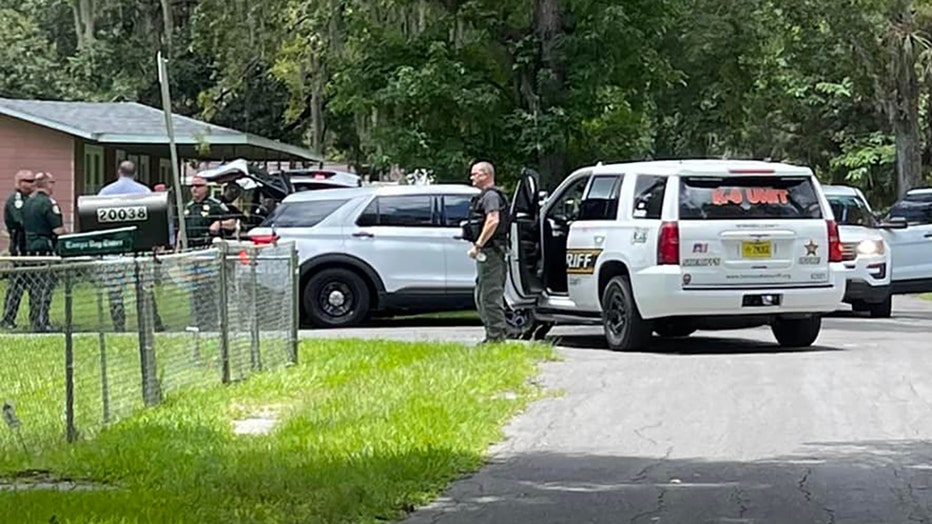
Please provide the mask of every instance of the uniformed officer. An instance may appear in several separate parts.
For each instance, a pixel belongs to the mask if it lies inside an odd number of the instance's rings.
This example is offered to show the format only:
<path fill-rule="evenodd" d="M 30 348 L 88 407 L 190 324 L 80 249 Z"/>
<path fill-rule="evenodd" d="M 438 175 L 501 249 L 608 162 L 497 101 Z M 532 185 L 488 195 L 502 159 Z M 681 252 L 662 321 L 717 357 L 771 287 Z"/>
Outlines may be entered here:
<path fill-rule="evenodd" d="M 209 195 L 209 187 L 203 178 L 196 176 L 192 179 L 191 189 L 192 193 L 192 200 L 188 202 L 184 209 L 186 233 L 188 238 L 188 246 L 193 247 L 202 247 L 209 246 L 212 242 L 212 238 L 221 235 L 221 229 L 235 229 L 235 219 L 229 219 L 230 211 L 228 205 Z"/>
<path fill-rule="evenodd" d="M 26 200 L 23 209 L 23 218 L 26 235 L 26 251 L 28 256 L 52 256 L 55 252 L 58 236 L 65 233 L 61 209 L 52 197 L 55 180 L 51 173 L 36 173 L 34 194 Z M 48 331 L 52 330 L 49 320 L 49 311 L 53 290 L 57 280 L 53 270 L 30 275 L 30 321 L 33 331 Z"/>
<path fill-rule="evenodd" d="M 472 203 L 470 220 L 481 224 L 481 229 L 468 253 L 469 257 L 477 260 L 477 274 L 475 296 L 477 310 L 486 330 L 486 338 L 480 343 L 502 342 L 508 337 L 508 329 L 504 308 L 504 289 L 506 274 L 505 256 L 507 249 L 507 221 L 503 215 L 507 212 L 506 199 L 501 189 L 495 186 L 494 168 L 490 162 L 478 162 L 472 166 L 470 177 L 473 185 L 482 190 Z"/>
<path fill-rule="evenodd" d="M 4 209 L 4 222 L 10 238 L 9 251 L 11 256 L 22 256 L 26 254 L 26 237 L 24 228 L 22 211 L 26 200 L 33 191 L 34 175 L 31 170 L 19 170 L 15 176 L 16 186 L 14 191 L 6 201 Z M 20 272 L 12 272 L 10 276 L 5 300 L 3 317 L 0 321 L 0 328 L 11 329 L 15 328 L 15 320 L 18 315 L 21 299 L 27 284 L 27 275 Z M 21 266 L 14 263 L 14 267 Z"/>
<path fill-rule="evenodd" d="M 202 177 L 194 176 L 191 183 L 192 200 L 187 203 L 184 210 L 185 226 L 189 247 L 206 247 L 210 245 L 213 238 L 221 235 L 223 228 L 230 229 L 235 228 L 235 220 L 229 219 L 229 207 L 210 195 L 208 185 Z M 193 275 L 191 303 L 191 311 L 200 329 L 217 329 L 217 283 L 212 273 L 213 261 L 206 264 L 193 263 Z"/>

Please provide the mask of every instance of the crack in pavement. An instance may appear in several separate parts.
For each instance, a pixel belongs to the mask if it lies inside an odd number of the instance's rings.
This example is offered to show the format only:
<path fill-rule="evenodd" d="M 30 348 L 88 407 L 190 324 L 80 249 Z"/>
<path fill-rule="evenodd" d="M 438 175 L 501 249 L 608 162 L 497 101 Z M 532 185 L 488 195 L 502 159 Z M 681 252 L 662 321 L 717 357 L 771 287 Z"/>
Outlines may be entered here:
<path fill-rule="evenodd" d="M 629 524 L 636 524 L 636 521 L 642 518 L 657 516 L 661 514 L 665 511 L 666 507 L 664 499 L 667 489 L 661 489 L 657 497 L 655 509 L 637 514 L 630 519 Z"/>
<path fill-rule="evenodd" d="M 740 486 L 736 486 L 732 494 L 732 497 L 735 501 L 738 508 L 738 518 L 743 519 L 748 510 L 747 502 L 748 502 L 743 491 Z"/>
<path fill-rule="evenodd" d="M 662 421 L 655 424 L 647 425 L 640 428 L 634 430 L 634 432 L 638 437 L 651 443 L 655 445 L 659 444 L 655 440 L 649 437 L 644 436 L 641 432 L 650 429 L 655 429 L 661 427 L 663 423 Z"/>
<path fill-rule="evenodd" d="M 671 455 L 673 450 L 673 446 L 670 446 L 664 456 L 656 461 L 650 463 L 640 470 L 631 480 L 633 482 L 638 482 L 642 481 L 646 479 L 649 472 L 653 469 L 660 465 L 665 461 L 668 460 Z"/>
<path fill-rule="evenodd" d="M 808 479 L 812 472 L 811 468 L 807 468 L 803 476 L 800 480 L 797 485 L 798 489 L 803 493 L 807 502 L 812 502 L 812 495 L 806 486 Z"/>

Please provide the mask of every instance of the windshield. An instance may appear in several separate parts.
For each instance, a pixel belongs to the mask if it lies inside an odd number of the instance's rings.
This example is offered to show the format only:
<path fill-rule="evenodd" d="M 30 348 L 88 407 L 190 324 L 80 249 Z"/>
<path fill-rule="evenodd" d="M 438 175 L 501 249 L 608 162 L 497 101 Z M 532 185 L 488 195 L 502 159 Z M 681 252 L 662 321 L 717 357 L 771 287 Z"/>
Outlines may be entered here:
<path fill-rule="evenodd" d="M 874 218 L 871 214 L 867 206 L 861 199 L 854 196 L 828 196 L 827 198 L 833 211 L 836 222 L 840 225 L 874 227 L 875 223 Z"/>
<path fill-rule="evenodd" d="M 755 176 L 703 177 L 683 177 L 680 181 L 680 219 L 691 220 L 778 219 L 823 219 L 823 212 L 810 176 Z"/>

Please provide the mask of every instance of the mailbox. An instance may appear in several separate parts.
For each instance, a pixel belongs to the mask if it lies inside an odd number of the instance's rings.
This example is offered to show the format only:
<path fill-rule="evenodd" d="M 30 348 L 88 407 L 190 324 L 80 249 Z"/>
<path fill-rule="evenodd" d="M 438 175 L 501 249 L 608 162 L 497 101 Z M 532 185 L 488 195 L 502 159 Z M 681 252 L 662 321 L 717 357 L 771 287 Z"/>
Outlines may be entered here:
<path fill-rule="evenodd" d="M 81 233 L 98 232 L 135 227 L 135 251 L 149 251 L 156 247 L 170 245 L 169 236 L 171 222 L 169 196 L 169 192 L 155 192 L 147 194 L 130 195 L 80 196 L 77 202 L 78 229 Z"/>

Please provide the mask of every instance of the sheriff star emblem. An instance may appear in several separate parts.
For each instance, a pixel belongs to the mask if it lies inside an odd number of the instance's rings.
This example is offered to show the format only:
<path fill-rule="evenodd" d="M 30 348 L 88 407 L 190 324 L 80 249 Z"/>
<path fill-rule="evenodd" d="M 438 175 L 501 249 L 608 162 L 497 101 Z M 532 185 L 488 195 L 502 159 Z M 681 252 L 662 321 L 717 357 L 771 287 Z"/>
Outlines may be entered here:
<path fill-rule="evenodd" d="M 817 252 L 818 246 L 811 238 L 810 241 L 803 247 L 805 247 L 807 251 L 806 256 L 815 256 Z"/>

